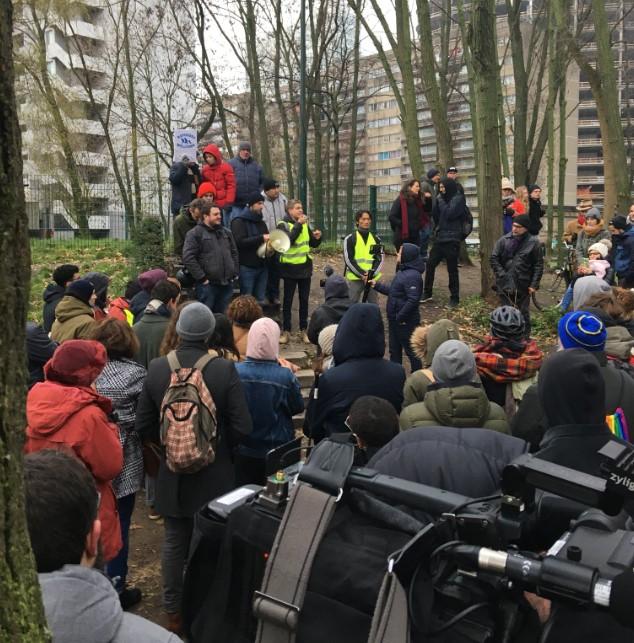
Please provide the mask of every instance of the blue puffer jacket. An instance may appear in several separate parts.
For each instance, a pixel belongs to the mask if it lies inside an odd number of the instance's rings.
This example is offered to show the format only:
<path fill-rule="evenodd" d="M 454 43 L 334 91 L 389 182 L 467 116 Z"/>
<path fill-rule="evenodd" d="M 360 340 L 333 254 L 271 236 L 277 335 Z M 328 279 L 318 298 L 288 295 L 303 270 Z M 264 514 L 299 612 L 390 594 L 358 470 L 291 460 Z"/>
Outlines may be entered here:
<path fill-rule="evenodd" d="M 253 431 L 238 447 L 238 452 L 249 457 L 264 458 L 268 451 L 295 438 L 292 417 L 303 411 L 304 405 L 299 382 L 290 369 L 280 366 L 276 361 L 248 359 L 235 365 L 244 389 L 250 414 L 253 422 Z"/>
<path fill-rule="evenodd" d="M 243 207 L 247 205 L 248 199 L 251 194 L 256 191 L 261 192 L 263 188 L 263 170 L 261 165 L 251 158 L 244 160 L 237 156 L 228 161 L 233 169 L 236 182 L 236 197 L 233 205 L 237 207 Z"/>
<path fill-rule="evenodd" d="M 405 242 L 402 247 L 401 262 L 395 277 L 389 285 L 377 281 L 374 287 L 376 291 L 388 296 L 387 307 L 386 311 L 388 320 L 403 323 L 419 325 L 420 321 L 419 301 L 421 296 L 423 281 L 421 277 L 425 270 L 425 261 L 420 255 L 418 246 Z"/>
<path fill-rule="evenodd" d="M 464 237 L 464 226 L 466 215 L 466 201 L 464 195 L 460 192 L 457 182 L 446 177 L 441 180 L 441 184 L 445 186 L 445 192 L 440 194 L 436 200 L 433 212 L 433 216 L 435 227 L 436 241 L 441 243 L 450 242 L 460 242 Z"/>
<path fill-rule="evenodd" d="M 622 234 L 617 235 L 613 235 L 614 249 L 614 269 L 617 275 L 621 279 L 630 279 L 634 273 L 634 226 L 630 225 Z"/>

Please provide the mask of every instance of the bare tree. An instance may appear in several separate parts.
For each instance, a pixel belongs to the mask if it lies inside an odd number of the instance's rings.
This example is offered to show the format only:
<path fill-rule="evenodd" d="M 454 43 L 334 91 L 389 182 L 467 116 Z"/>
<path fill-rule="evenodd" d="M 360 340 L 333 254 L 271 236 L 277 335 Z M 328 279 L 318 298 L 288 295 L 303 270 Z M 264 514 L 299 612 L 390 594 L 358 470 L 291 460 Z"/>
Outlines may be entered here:
<path fill-rule="evenodd" d="M 0 630 L 6 641 L 50 641 L 50 635 L 47 630 L 25 517 L 22 471 L 22 454 L 24 437 L 26 380 L 25 345 L 25 330 L 30 278 L 30 256 L 22 168 L 22 150 L 14 83 L 13 42 L 13 8 L 10 0 L 0 0 L 0 37 L 3 43 L 0 53 L 0 117 L 0 204 L 3 214 L 0 223 L 0 300 L 4 313 L 2 340 L 0 344 L 0 507 Z"/>

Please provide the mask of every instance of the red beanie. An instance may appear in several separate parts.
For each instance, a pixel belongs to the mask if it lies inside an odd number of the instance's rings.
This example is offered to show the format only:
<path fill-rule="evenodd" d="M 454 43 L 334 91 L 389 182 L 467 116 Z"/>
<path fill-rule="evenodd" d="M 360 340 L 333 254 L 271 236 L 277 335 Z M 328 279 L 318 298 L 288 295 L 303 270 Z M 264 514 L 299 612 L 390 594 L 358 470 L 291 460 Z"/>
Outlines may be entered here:
<path fill-rule="evenodd" d="M 210 195 L 214 197 L 216 196 L 216 191 L 215 187 L 212 183 L 208 181 L 203 181 L 200 185 L 197 192 L 197 197 L 202 198 Z"/>
<path fill-rule="evenodd" d="M 92 385 L 102 371 L 107 361 L 107 355 L 105 347 L 99 342 L 92 340 L 67 340 L 58 347 L 53 356 L 44 366 L 45 379 L 71 385 L 86 386 Z"/>

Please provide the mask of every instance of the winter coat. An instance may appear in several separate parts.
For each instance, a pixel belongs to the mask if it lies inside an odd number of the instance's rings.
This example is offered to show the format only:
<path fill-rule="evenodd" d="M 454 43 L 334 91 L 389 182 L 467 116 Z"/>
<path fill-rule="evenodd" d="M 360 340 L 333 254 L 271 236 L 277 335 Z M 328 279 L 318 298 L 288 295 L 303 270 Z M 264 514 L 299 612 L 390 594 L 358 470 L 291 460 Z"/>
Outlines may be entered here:
<path fill-rule="evenodd" d="M 389 321 L 401 324 L 416 325 L 420 324 L 420 313 L 419 306 L 423 285 L 422 275 L 425 270 L 425 261 L 420 255 L 418 246 L 413 244 L 403 244 L 402 257 L 395 276 L 390 285 L 379 281 L 373 286 L 376 291 L 388 296 L 386 312 Z"/>
<path fill-rule="evenodd" d="M 61 569 L 48 573 L 42 573 L 38 575 L 47 624 L 51 632 L 54 641 L 61 643 L 77 643 L 82 642 L 105 643 L 180 643 L 181 639 L 159 626 L 146 619 L 131 613 L 123 611 L 118 595 L 111 582 L 103 573 L 96 569 L 80 565 L 65 565 Z"/>
<path fill-rule="evenodd" d="M 43 320 L 42 327 L 47 333 L 51 331 L 52 326 L 55 320 L 55 311 L 57 305 L 65 295 L 65 288 L 55 283 L 49 283 L 43 294 L 44 305 L 43 308 Z"/>
<path fill-rule="evenodd" d="M 316 308 L 311 316 L 307 331 L 308 338 L 312 344 L 318 345 L 318 341 L 319 333 L 327 326 L 333 324 L 338 324 L 341 319 L 351 306 L 352 302 L 349 297 L 348 286 L 345 279 L 339 276 L 336 279 L 334 275 L 327 279 L 324 287 L 325 303 Z"/>
<path fill-rule="evenodd" d="M 278 265 L 278 272 L 282 278 L 301 279 L 307 279 L 312 276 L 313 268 L 313 262 L 310 253 L 307 260 L 304 264 L 291 264 L 280 262 Z M 277 227 L 287 233 L 290 239 L 292 245 L 297 239 L 302 231 L 302 225 L 294 221 L 291 217 L 287 215 L 282 222 L 279 223 Z M 312 229 L 308 226 L 309 236 L 309 247 L 312 248 L 318 247 L 321 243 L 321 239 L 316 238 Z M 291 224 L 291 228 L 290 233 L 286 224 Z"/>
<path fill-rule="evenodd" d="M 527 452 L 528 446 L 524 441 L 504 434 L 486 429 L 470 428 L 456 428 L 449 430 L 445 427 L 418 427 L 401 433 L 381 449 L 367 465 L 380 473 L 471 497 L 481 497 L 491 495 L 499 489 L 503 468 L 516 458 Z"/>
<path fill-rule="evenodd" d="M 135 427 L 136 407 L 146 375 L 146 369 L 130 359 L 119 359 L 108 361 L 102 372 L 95 382 L 95 388 L 99 394 L 111 400 L 118 428 L 118 432 L 123 451 L 123 466 L 121 472 L 113 481 L 113 488 L 117 498 L 121 498 L 137 492 L 142 488 L 144 473 L 141 442 Z"/>
<path fill-rule="evenodd" d="M 426 207 L 429 206 L 431 212 L 433 212 L 433 208 L 437 199 L 439 194 L 438 185 L 432 181 L 426 178 L 421 180 L 420 181 L 420 193 L 425 203 Z M 424 194 L 427 192 L 431 194 L 431 199 L 425 199 Z"/>
<path fill-rule="evenodd" d="M 496 404 L 489 401 L 483 388 L 478 382 L 461 386 L 447 387 L 437 384 L 433 384 L 428 387 L 424 400 L 408 406 L 402 411 L 399 420 L 402 431 L 417 426 L 443 426 L 465 428 L 483 428 L 506 433 L 510 432 L 504 410 Z"/>
<path fill-rule="evenodd" d="M 588 259 L 588 250 L 590 246 L 602 240 L 608 240 L 612 237 L 607 230 L 601 229 L 593 236 L 588 235 L 584 228 L 578 233 L 575 250 L 578 263 Z"/>
<path fill-rule="evenodd" d="M 238 253 L 233 236 L 230 232 L 221 226 L 210 228 L 200 221 L 196 227 L 187 233 L 183 249 L 183 262 L 192 276 L 197 282 L 201 283 L 208 279 L 214 285 L 224 285 L 230 283 L 239 273 Z"/>
<path fill-rule="evenodd" d="M 545 213 L 540 200 L 536 200 L 529 197 L 528 214 L 530 221 L 528 232 L 532 235 L 538 235 L 542 227 L 541 219 Z"/>
<path fill-rule="evenodd" d="M 108 311 L 108 316 L 112 317 L 121 321 L 128 323 L 130 323 L 125 311 L 130 311 L 130 302 L 123 297 L 118 297 L 110 303 Z"/>
<path fill-rule="evenodd" d="M 433 212 L 433 218 L 435 226 L 435 239 L 437 243 L 456 242 L 461 242 L 464 238 L 464 226 L 466 214 L 466 201 L 463 193 L 459 191 L 457 182 L 451 179 L 444 178 L 442 182 L 445 187 L 445 192 L 438 195 Z"/>
<path fill-rule="evenodd" d="M 634 349 L 634 338 L 626 327 L 618 325 L 606 327 L 607 337 L 605 345 L 605 351 L 607 356 L 625 361 L 628 361 L 632 355 L 632 349 Z"/>
<path fill-rule="evenodd" d="M 182 257 L 184 241 L 188 232 L 196 226 L 197 222 L 190 214 L 189 210 L 184 209 L 174 218 L 173 225 L 173 251 L 176 256 L 180 258 Z"/>
<path fill-rule="evenodd" d="M 97 323 L 95 320 L 93 308 L 81 300 L 72 295 L 65 295 L 58 304 L 55 310 L 56 318 L 51 330 L 51 338 L 56 342 L 61 343 L 70 339 L 85 339 L 89 338 L 96 327 Z"/>
<path fill-rule="evenodd" d="M 57 342 L 51 340 L 42 327 L 32 322 L 27 322 L 26 327 L 26 349 L 28 361 L 29 379 L 28 386 L 30 390 L 36 383 L 44 381 L 44 376 L 43 367 L 53 355 L 58 345 Z"/>
<path fill-rule="evenodd" d="M 424 400 L 428 387 L 435 381 L 430 367 L 435 353 L 441 344 L 450 339 L 460 339 L 459 329 L 454 322 L 446 319 L 440 319 L 432 325 L 415 329 L 410 338 L 410 343 L 415 354 L 423 362 L 423 368 L 412 373 L 407 379 L 404 386 L 404 395 L 403 408 L 410 405 Z"/>
<path fill-rule="evenodd" d="M 223 160 L 220 150 L 215 144 L 208 144 L 203 150 L 203 155 L 209 153 L 216 159 L 215 165 L 210 165 L 204 162 L 201 169 L 202 180 L 210 182 L 214 185 L 216 192 L 214 199 L 214 204 L 221 208 L 232 205 L 235 199 L 236 189 L 236 181 L 233 168 L 229 163 Z"/>
<path fill-rule="evenodd" d="M 618 235 L 613 235 L 614 251 L 614 268 L 619 280 L 631 280 L 634 276 L 634 226 L 630 225 L 628 230 Z"/>
<path fill-rule="evenodd" d="M 244 390 L 254 430 L 237 446 L 237 452 L 248 457 L 264 458 L 268 451 L 294 439 L 294 430 L 292 416 L 304 411 L 304 403 L 299 382 L 291 370 L 282 366 L 276 361 L 253 359 L 249 357 L 245 361 L 236 364 L 236 369 Z"/>
<path fill-rule="evenodd" d="M 243 207 L 247 205 L 249 196 L 255 191 L 261 191 L 263 186 L 263 171 L 262 166 L 251 157 L 245 160 L 241 159 L 238 155 L 229 161 L 235 175 L 236 191 L 234 202 L 235 206 Z"/>
<path fill-rule="evenodd" d="M 253 428 L 242 386 L 233 362 L 220 358 L 215 358 L 204 368 L 203 377 L 217 407 L 218 431 L 215 461 L 195 473 L 175 473 L 168 469 L 163 455 L 161 459 L 156 484 L 155 510 L 162 515 L 177 518 L 191 518 L 206 503 L 234 488 L 234 477 L 231 454 L 235 447 Z M 159 445 L 160 413 L 162 401 L 169 384 L 171 373 L 166 357 L 160 357 L 151 362 L 137 408 L 136 427 L 142 441 L 150 441 Z M 181 367 L 191 367 L 208 352 L 206 344 L 183 341 L 176 352 Z"/>
<path fill-rule="evenodd" d="M 171 209 L 173 214 L 178 213 L 183 206 L 189 204 L 194 197 L 196 186 L 200 180 L 200 170 L 197 164 L 193 164 L 190 170 L 187 164 L 180 161 L 172 163 L 169 174 L 169 180 L 172 186 Z"/>
<path fill-rule="evenodd" d="M 605 415 L 612 415 L 618 407 L 622 408 L 629 426 L 634 426 L 634 380 L 628 371 L 622 369 L 617 362 L 607 360 L 605 353 L 599 352 L 592 352 L 591 354 L 598 360 L 605 387 Z M 523 397 L 516 414 L 511 421 L 511 433 L 531 443 L 535 447 L 540 444 L 547 428 L 546 419 L 540 401 L 538 391 L 538 385 L 534 384 L 529 387 Z"/>
<path fill-rule="evenodd" d="M 231 230 L 238 250 L 239 264 L 253 268 L 263 268 L 266 264 L 266 260 L 257 256 L 257 250 L 264 242 L 264 237 L 269 231 L 261 213 L 256 213 L 247 207 L 239 214 L 231 220 Z"/>
<path fill-rule="evenodd" d="M 423 226 L 428 227 L 430 222 L 429 217 L 425 212 L 423 200 L 420 196 L 409 199 L 400 194 L 392 204 L 389 215 L 389 222 L 394 234 L 394 243 L 398 248 L 402 243 L 407 242 L 418 245 L 420 242 L 420 231 Z M 405 207 L 407 214 L 407 234 L 404 233 L 403 216 L 403 210 Z"/>
<path fill-rule="evenodd" d="M 169 311 L 164 305 L 157 311 L 146 311 L 142 318 L 134 324 L 133 329 L 139 341 L 139 352 L 134 358 L 140 365 L 147 369 L 151 361 L 157 357 L 159 357 L 161 344 L 170 319 Z"/>
<path fill-rule="evenodd" d="M 28 392 L 26 408 L 27 421 L 25 451 L 29 453 L 47 449 L 70 449 L 86 466 L 94 477 L 101 500 L 98 515 L 102 525 L 102 542 L 105 561 L 113 560 L 122 546 L 119 521 L 112 481 L 121 471 L 123 463 L 123 454 L 117 427 L 109 418 L 112 408 L 112 402 L 87 386 L 72 386 L 48 380 L 37 384 Z"/>
<path fill-rule="evenodd" d="M 274 200 L 269 198 L 263 190 L 262 194 L 264 198 L 263 218 L 269 231 L 275 230 L 279 222 L 283 220 L 286 215 L 287 197 L 281 193 Z"/>
<path fill-rule="evenodd" d="M 510 233 L 503 236 L 496 242 L 490 259 L 490 263 L 495 275 L 497 293 L 514 293 L 520 291 L 526 291 L 530 287 L 538 289 L 543 272 L 544 266 L 543 256 L 540 243 L 537 237 L 525 233 L 519 240 Z"/>
<path fill-rule="evenodd" d="M 396 411 L 400 412 L 403 398 L 402 393 L 405 375 L 401 365 L 383 359 L 385 348 L 384 326 L 379 307 L 374 304 L 357 303 L 352 305 L 339 323 L 333 347 L 334 366 L 321 375 L 319 382 L 319 394 L 317 400 L 312 400 L 315 404 L 313 419 L 310 430 L 311 436 L 316 442 L 334 433 L 338 433 L 347 431 L 344 423 L 351 405 L 359 397 L 365 395 L 374 395 L 390 402 Z"/>

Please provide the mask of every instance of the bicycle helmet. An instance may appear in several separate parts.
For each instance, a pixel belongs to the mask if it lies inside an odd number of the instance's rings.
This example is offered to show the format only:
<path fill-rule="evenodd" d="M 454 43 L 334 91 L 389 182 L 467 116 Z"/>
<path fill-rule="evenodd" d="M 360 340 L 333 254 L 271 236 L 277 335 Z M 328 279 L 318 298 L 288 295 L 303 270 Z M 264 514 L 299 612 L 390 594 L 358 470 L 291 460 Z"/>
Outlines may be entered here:
<path fill-rule="evenodd" d="M 524 330 L 524 321 L 521 313 L 518 309 L 511 306 L 506 305 L 499 307 L 492 311 L 490 316 L 491 330 L 492 335 L 501 339 L 515 339 L 520 338 Z"/>

